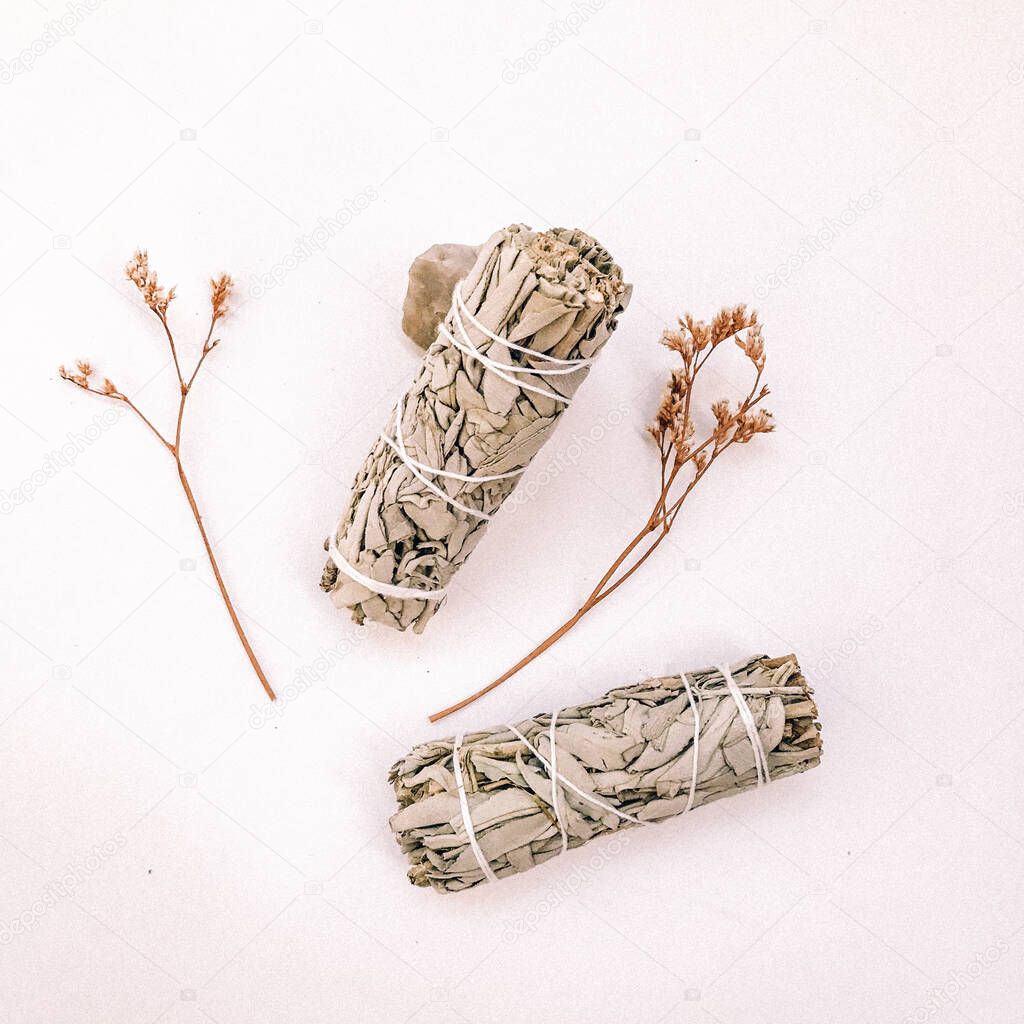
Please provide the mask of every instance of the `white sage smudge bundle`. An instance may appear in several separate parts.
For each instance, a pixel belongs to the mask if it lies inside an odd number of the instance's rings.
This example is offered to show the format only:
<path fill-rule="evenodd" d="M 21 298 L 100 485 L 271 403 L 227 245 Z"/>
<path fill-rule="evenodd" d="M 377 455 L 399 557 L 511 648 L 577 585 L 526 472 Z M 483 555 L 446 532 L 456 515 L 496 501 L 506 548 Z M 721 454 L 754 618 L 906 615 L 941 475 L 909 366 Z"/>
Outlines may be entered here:
<path fill-rule="evenodd" d="M 521 722 L 418 745 L 388 773 L 401 809 L 390 820 L 391 829 L 411 864 L 408 874 L 413 884 L 451 893 L 519 873 L 610 832 L 660 821 L 729 795 L 807 770 L 819 763 L 822 747 L 815 703 L 794 655 L 773 659 L 758 655 L 739 665 L 715 667 L 614 689 L 598 700 Z"/>
<path fill-rule="evenodd" d="M 523 471 L 550 435 L 613 329 L 631 294 L 619 268 L 595 240 L 579 230 L 563 229 L 535 232 L 524 225 L 513 225 L 494 234 L 482 247 L 469 274 L 454 291 L 450 310 L 414 379 L 358 472 L 346 510 L 324 547 L 330 554 L 320 584 L 338 607 L 349 608 L 357 624 L 369 620 L 420 633 L 444 599 L 447 585 L 481 539 L 489 521 L 515 487 Z"/>

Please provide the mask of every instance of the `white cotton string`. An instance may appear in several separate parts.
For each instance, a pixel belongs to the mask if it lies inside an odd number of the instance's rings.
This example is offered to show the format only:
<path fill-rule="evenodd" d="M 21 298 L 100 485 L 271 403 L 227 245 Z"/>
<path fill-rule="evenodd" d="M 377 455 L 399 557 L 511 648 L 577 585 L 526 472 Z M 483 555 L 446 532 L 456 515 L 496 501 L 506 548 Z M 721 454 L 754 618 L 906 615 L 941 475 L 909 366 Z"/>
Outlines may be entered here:
<path fill-rule="evenodd" d="M 523 373 L 539 376 L 558 376 L 576 372 L 592 363 L 593 359 L 560 360 L 511 343 L 487 330 L 466 310 L 459 286 L 457 286 L 449 314 L 462 340 L 458 339 L 447 330 L 443 322 L 438 326 L 438 330 L 455 348 L 479 362 L 496 376 L 521 389 L 539 394 L 567 405 L 571 404 L 571 399 L 556 392 L 535 386 L 524 381 L 517 380 L 512 374 Z M 470 338 L 462 317 L 464 309 L 473 326 L 488 337 L 507 346 L 558 363 L 572 363 L 567 367 L 546 369 L 499 364 L 479 351 Z"/>
<path fill-rule="evenodd" d="M 402 423 L 404 408 L 404 395 L 399 401 L 396 413 L 395 438 L 393 439 L 382 433 L 382 439 L 396 449 L 404 462 L 408 465 L 435 476 L 439 476 L 470 484 L 478 484 L 512 478 L 525 472 L 525 466 L 506 473 L 487 475 L 475 474 L 471 475 L 440 469 L 418 461 L 412 458 L 405 447 Z"/>
<path fill-rule="evenodd" d="M 695 700 L 690 683 L 687 677 L 684 673 L 681 678 L 687 694 L 690 707 L 694 717 L 694 728 L 692 746 L 692 768 L 688 800 L 684 813 L 688 812 L 692 809 L 695 797 L 699 771 L 699 740 L 701 723 L 699 707 Z"/>
<path fill-rule="evenodd" d="M 395 439 L 382 432 L 380 438 L 393 449 L 415 478 L 421 482 L 432 492 L 454 507 L 468 514 L 485 521 L 491 520 L 492 515 L 462 503 L 440 488 L 425 476 L 423 472 L 429 473 L 475 484 L 509 478 L 519 475 L 525 471 L 525 467 L 507 473 L 487 476 L 470 476 L 437 469 L 412 458 L 405 447 L 402 425 L 404 414 L 404 395 L 398 401 L 395 413 Z"/>
<path fill-rule="evenodd" d="M 523 381 L 518 381 L 499 367 L 499 365 L 477 351 L 469 342 L 463 344 L 456 340 L 442 324 L 438 329 L 449 341 L 456 348 L 479 361 L 497 377 L 523 390 L 530 391 L 559 402 L 563 403 L 567 406 L 571 403 L 571 399 L 544 388 L 540 388 Z M 457 321 L 457 326 L 461 327 L 461 321 Z M 541 371 L 536 371 L 539 375 L 543 375 Z M 466 334 L 463 327 L 462 333 Z"/>
<path fill-rule="evenodd" d="M 467 833 L 469 844 L 486 879 L 491 882 L 498 881 L 497 877 L 484 856 L 476 837 L 464 784 L 463 774 L 459 754 L 459 750 L 465 733 L 459 732 L 454 738 L 452 755 L 454 772 L 462 817 Z"/>
<path fill-rule="evenodd" d="M 551 714 L 549 734 L 550 757 L 551 761 L 550 775 L 552 790 L 552 802 L 561 833 L 563 854 L 568 848 L 568 834 L 559 800 L 559 792 L 557 766 L 556 722 L 558 714 L 557 710 Z"/>
<path fill-rule="evenodd" d="M 328 551 L 331 560 L 340 571 L 368 589 L 382 596 L 404 599 L 416 599 L 428 601 L 439 601 L 447 595 L 447 586 L 429 590 L 399 586 L 379 581 L 362 573 L 348 562 L 338 550 L 336 541 L 332 538 Z"/>
<path fill-rule="evenodd" d="M 751 745 L 757 777 L 757 786 L 767 785 L 771 781 L 766 754 L 763 747 L 755 721 L 745 698 L 736 683 L 728 667 L 724 665 L 718 666 L 718 670 L 722 675 L 730 695 L 736 704 L 738 713 L 746 729 Z"/>
<path fill-rule="evenodd" d="M 552 715 L 549 733 L 551 759 L 549 763 L 519 730 L 510 724 L 505 726 L 520 740 L 544 767 L 552 781 L 552 800 L 562 833 L 564 852 L 567 847 L 567 834 L 557 797 L 557 785 L 561 784 L 575 793 L 583 800 L 622 819 L 638 825 L 643 825 L 647 823 L 587 793 L 557 772 L 557 751 L 555 741 L 555 724 L 558 712 Z M 699 706 L 687 677 L 681 677 L 694 718 L 694 732 L 692 746 L 693 759 L 687 805 L 683 813 L 691 811 L 695 799 L 699 772 L 699 741 L 701 722 Z"/>
<path fill-rule="evenodd" d="M 412 475 L 431 491 L 453 507 L 482 520 L 489 521 L 493 516 L 480 510 L 464 504 L 445 492 L 426 477 L 410 462 L 404 449 L 399 447 L 399 443 L 382 434 L 381 439 L 395 450 Z"/>
<path fill-rule="evenodd" d="M 553 771 L 551 765 L 519 730 L 514 726 L 506 724 L 506 728 L 516 736 L 539 761 L 552 778 L 557 779 L 558 783 L 566 787 L 586 802 L 631 823 L 644 826 L 645 822 L 582 790 L 563 775 Z"/>
<path fill-rule="evenodd" d="M 457 308 L 456 312 L 460 315 L 464 315 L 471 325 L 486 337 L 505 346 L 510 349 L 538 359 L 570 368 L 559 372 L 564 373 L 570 373 L 581 367 L 590 365 L 594 362 L 594 358 L 563 359 L 516 344 L 492 332 L 470 313 L 462 296 L 460 283 L 454 290 L 454 300 Z M 511 372 L 538 372 L 549 375 L 554 374 L 555 370 L 543 371 L 538 371 L 531 368 L 515 368 Z"/>
<path fill-rule="evenodd" d="M 649 823 L 619 809 L 578 787 L 557 770 L 556 726 L 558 711 L 551 714 L 548 733 L 550 750 L 550 760 L 545 759 L 538 750 L 516 726 L 506 723 L 505 728 L 517 737 L 546 770 L 552 783 L 551 800 L 560 830 L 563 854 L 568 848 L 568 832 L 560 805 L 558 787 L 564 786 L 586 802 L 635 825 L 645 825 Z M 453 767 L 461 813 L 469 844 L 487 881 L 498 881 L 479 844 L 472 821 L 459 754 L 464 736 L 462 731 L 454 736 L 452 756 Z M 763 785 L 761 776 L 763 771 L 765 784 L 770 781 L 767 768 L 767 760 L 754 720 L 739 688 L 727 667 L 718 667 L 750 736 L 758 777 L 758 786 Z M 692 809 L 696 793 L 699 765 L 700 705 L 686 676 L 681 677 L 694 718 L 694 732 L 692 746 L 693 761 L 688 799 L 684 814 Z"/>
<path fill-rule="evenodd" d="M 570 399 L 555 392 L 536 387 L 507 375 L 514 373 L 528 373 L 540 376 L 551 376 L 573 373 L 593 362 L 593 358 L 562 359 L 515 344 L 490 331 L 470 313 L 462 296 L 460 283 L 454 290 L 450 315 L 464 341 L 459 341 L 448 332 L 442 323 L 438 329 L 459 351 L 474 358 L 496 375 L 519 388 L 541 394 L 569 406 Z M 393 449 L 410 472 L 433 493 L 455 508 L 484 521 L 492 520 L 492 515 L 462 503 L 444 491 L 424 475 L 439 476 L 474 485 L 516 477 L 526 471 L 524 466 L 502 474 L 482 475 L 462 474 L 430 466 L 411 457 L 406 448 L 403 433 L 404 395 L 396 406 L 394 439 L 382 432 L 381 439 Z M 330 558 L 340 571 L 373 592 L 385 597 L 438 601 L 447 595 L 447 587 L 427 591 L 412 587 L 404 587 L 375 580 L 359 571 L 341 555 L 333 538 L 329 548 Z M 531 367 L 517 367 L 497 363 L 481 353 L 471 341 L 463 321 L 464 314 L 472 326 L 488 338 L 508 348 L 566 368 L 545 370 Z"/>

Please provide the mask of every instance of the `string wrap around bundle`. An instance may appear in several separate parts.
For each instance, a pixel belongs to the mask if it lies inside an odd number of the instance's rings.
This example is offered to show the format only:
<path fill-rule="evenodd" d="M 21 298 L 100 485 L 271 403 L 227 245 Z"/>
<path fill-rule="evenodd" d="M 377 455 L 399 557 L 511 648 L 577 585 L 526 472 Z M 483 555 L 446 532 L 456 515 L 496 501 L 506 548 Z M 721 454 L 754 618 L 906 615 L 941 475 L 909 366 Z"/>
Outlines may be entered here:
<path fill-rule="evenodd" d="M 628 301 L 630 290 L 617 266 L 593 238 L 577 230 L 557 229 L 537 233 L 520 224 L 498 231 L 481 248 L 471 271 L 453 292 L 451 305 L 411 387 L 401 398 L 356 477 L 345 512 L 324 545 L 329 557 L 320 584 L 338 606 L 350 609 L 356 622 L 377 621 L 401 629 L 422 630 L 446 597 L 448 583 L 467 558 L 576 393 Z"/>
<path fill-rule="evenodd" d="M 518 873 L 608 833 L 661 821 L 734 793 L 762 786 L 820 763 L 821 742 L 816 707 L 794 656 L 771 659 L 761 654 L 735 666 L 719 666 L 614 689 L 598 700 L 513 724 L 418 745 L 388 773 L 400 807 L 389 823 L 410 864 L 411 882 L 449 893 Z"/>

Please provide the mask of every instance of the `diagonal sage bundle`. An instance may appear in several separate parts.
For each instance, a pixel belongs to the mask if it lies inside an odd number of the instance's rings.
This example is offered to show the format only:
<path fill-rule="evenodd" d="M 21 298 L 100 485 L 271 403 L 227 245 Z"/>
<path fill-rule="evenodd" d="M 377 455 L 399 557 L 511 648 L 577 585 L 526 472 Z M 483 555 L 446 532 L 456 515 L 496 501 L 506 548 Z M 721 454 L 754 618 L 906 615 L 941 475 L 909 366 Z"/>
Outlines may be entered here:
<path fill-rule="evenodd" d="M 391 768 L 389 775 L 400 809 L 389 821 L 397 840 L 412 866 L 408 874 L 413 884 L 451 893 L 516 874 L 611 831 L 656 822 L 725 796 L 810 769 L 820 762 L 821 743 L 816 706 L 794 656 L 771 659 L 759 655 L 738 666 L 705 669 L 611 690 L 601 699 L 522 722 L 422 744 Z"/>
<path fill-rule="evenodd" d="M 580 230 L 559 229 L 539 233 L 519 224 L 496 232 L 480 249 L 474 265 L 452 296 L 452 306 L 414 379 L 358 472 L 347 507 L 325 548 L 330 554 L 320 584 L 337 606 L 350 609 L 357 624 L 369 620 L 421 632 L 443 600 L 447 584 L 481 539 L 489 520 L 515 487 L 522 472 L 552 432 L 627 303 L 631 291 L 606 250 Z"/>

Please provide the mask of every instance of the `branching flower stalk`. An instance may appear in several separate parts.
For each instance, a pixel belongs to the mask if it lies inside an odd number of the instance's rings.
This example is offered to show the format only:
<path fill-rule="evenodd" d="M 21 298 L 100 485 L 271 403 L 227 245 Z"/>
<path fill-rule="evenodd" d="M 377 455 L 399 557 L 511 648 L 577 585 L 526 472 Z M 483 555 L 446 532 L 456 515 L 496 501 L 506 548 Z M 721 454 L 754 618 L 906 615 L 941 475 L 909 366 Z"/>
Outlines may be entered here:
<path fill-rule="evenodd" d="M 125 267 L 126 276 L 138 289 L 145 303 L 160 321 L 171 353 L 180 393 L 173 438 L 169 439 L 153 423 L 109 378 L 103 377 L 101 385 L 94 384 L 95 371 L 88 361 L 77 361 L 73 372 L 63 366 L 59 368 L 60 376 L 85 391 L 124 404 L 135 414 L 173 458 L 181 485 L 200 534 L 222 598 L 239 639 L 264 690 L 271 700 L 277 699 L 275 693 L 253 650 L 231 600 L 182 461 L 182 430 L 186 403 L 201 368 L 207 357 L 219 344 L 219 339 L 212 337 L 216 326 L 228 313 L 227 304 L 233 284 L 231 277 L 225 274 L 210 280 L 211 319 L 201 352 L 191 373 L 186 378 L 176 343 L 168 322 L 168 307 L 175 297 L 175 288 L 165 290 L 158 282 L 157 274 L 150 269 L 146 250 L 138 250 Z"/>
<path fill-rule="evenodd" d="M 764 343 L 756 312 L 741 305 L 723 309 L 709 324 L 695 320 L 688 314 L 678 321 L 679 329 L 664 331 L 660 342 L 680 357 L 682 366 L 673 370 L 653 424 L 648 429 L 658 448 L 660 459 L 660 490 L 653 508 L 644 525 L 619 554 L 575 614 L 503 674 L 472 695 L 429 717 L 433 723 L 471 704 L 513 676 L 556 643 L 585 616 L 629 579 L 662 543 L 673 526 L 686 499 L 722 455 L 735 444 L 747 444 L 755 435 L 773 431 L 771 414 L 758 406 L 770 391 L 762 382 L 765 363 Z M 732 338 L 753 366 L 754 378 L 749 391 L 734 408 L 726 398 L 717 401 L 710 406 L 714 425 L 702 441 L 695 441 L 697 431 L 693 415 L 694 386 L 699 374 L 718 347 Z"/>

